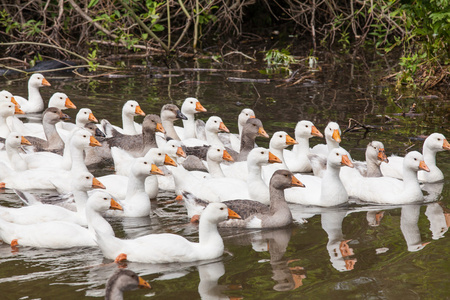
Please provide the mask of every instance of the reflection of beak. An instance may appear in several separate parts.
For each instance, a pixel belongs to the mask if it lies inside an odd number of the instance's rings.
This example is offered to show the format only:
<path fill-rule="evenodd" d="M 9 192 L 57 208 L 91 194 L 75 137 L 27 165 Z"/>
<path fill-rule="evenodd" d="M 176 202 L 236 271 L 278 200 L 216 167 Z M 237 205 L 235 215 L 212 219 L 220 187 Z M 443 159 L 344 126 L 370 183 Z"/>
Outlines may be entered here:
<path fill-rule="evenodd" d="M 115 210 L 120 210 L 124 211 L 123 210 L 122 206 L 113 199 L 111 197 L 110 208 L 110 209 Z"/>
<path fill-rule="evenodd" d="M 383 161 L 387 163 L 389 163 L 389 161 L 385 153 L 385 149 L 384 148 L 380 148 L 378 152 L 377 158 L 379 159 L 377 160 Z"/>
<path fill-rule="evenodd" d="M 156 131 L 160 132 L 164 134 L 166 133 L 164 128 L 163 127 L 161 123 L 157 123 L 156 127 Z"/>
<path fill-rule="evenodd" d="M 224 149 L 222 158 L 226 161 L 228 161 L 233 162 L 234 160 L 229 153 L 225 150 Z"/>
<path fill-rule="evenodd" d="M 42 85 L 45 86 L 51 86 L 51 85 L 44 77 L 42 80 Z"/>
<path fill-rule="evenodd" d="M 352 168 L 354 167 L 352 163 L 348 157 L 347 155 L 343 155 L 341 160 L 341 164 L 344 165 L 348 166 Z"/>
<path fill-rule="evenodd" d="M 32 145 L 23 135 L 21 138 L 21 145 Z"/>
<path fill-rule="evenodd" d="M 135 114 L 143 116 L 145 116 L 145 114 L 140 107 L 141 106 L 136 106 L 135 110 Z"/>
<path fill-rule="evenodd" d="M 183 196 L 181 195 L 176 195 L 178 196 L 174 199 L 177 201 L 182 201 L 183 200 Z"/>
<path fill-rule="evenodd" d="M 98 121 L 94 115 L 93 113 L 90 113 L 88 117 L 88 121 L 89 120 L 93 122 L 96 122 L 97 124 Z"/>
<path fill-rule="evenodd" d="M 311 133 L 314 136 L 321 137 L 322 139 L 323 135 L 315 126 L 312 126 Z"/>
<path fill-rule="evenodd" d="M 185 152 L 183 151 L 182 147 L 178 147 L 176 154 L 181 157 L 185 158 L 186 156 Z"/>
<path fill-rule="evenodd" d="M 341 141 L 341 139 L 340 134 L 338 129 L 335 129 L 333 133 L 332 137 L 336 142 L 340 143 Z"/>
<path fill-rule="evenodd" d="M 164 176 L 165 175 L 163 171 L 158 168 L 154 163 L 153 165 L 152 163 L 151 168 L 150 174 L 155 175 L 160 175 Z"/>
<path fill-rule="evenodd" d="M 0 182 L 0 189 L 5 189 L 6 187 L 6 183 L 2 182 Z"/>
<path fill-rule="evenodd" d="M 101 144 L 95 137 L 91 136 L 90 137 L 90 141 L 89 146 L 96 147 L 94 146 L 99 146 L 99 147 L 103 146 Z"/>
<path fill-rule="evenodd" d="M 98 180 L 98 179 L 94 177 L 92 181 L 92 188 L 105 189 L 107 188 Z"/>
<path fill-rule="evenodd" d="M 221 122 L 219 126 L 219 130 L 229 133 L 230 132 L 228 128 L 227 128 L 223 122 Z"/>
<path fill-rule="evenodd" d="M 258 135 L 266 138 L 269 138 L 269 136 L 266 132 L 263 127 L 260 127 L 258 131 Z"/>
<path fill-rule="evenodd" d="M 196 106 L 195 110 L 199 112 L 204 112 L 208 111 L 199 103 L 201 102 L 196 102 Z"/>
<path fill-rule="evenodd" d="M 343 257 L 347 257 L 352 255 L 354 254 L 353 249 L 348 246 L 348 242 L 352 240 L 344 240 L 346 241 L 341 241 L 339 248 L 340 251 Z"/>
<path fill-rule="evenodd" d="M 150 284 L 141 277 L 139 275 L 138 279 L 139 277 L 139 282 L 138 286 L 141 288 L 146 288 L 150 289 L 151 288 Z"/>
<path fill-rule="evenodd" d="M 66 98 L 65 103 L 65 107 L 68 108 L 72 109 L 76 109 L 76 107 L 71 101 L 69 98 Z"/>
<path fill-rule="evenodd" d="M 305 187 L 305 185 L 301 182 L 294 176 L 292 176 L 291 185 L 293 187 Z"/>
<path fill-rule="evenodd" d="M 357 259 L 355 258 L 351 259 L 344 260 L 345 262 L 345 266 L 346 270 L 353 270 L 355 265 L 357 261 Z"/>
<path fill-rule="evenodd" d="M 423 170 L 427 172 L 431 172 L 430 171 L 428 167 L 424 161 L 420 161 L 419 168 L 421 170 Z"/>
<path fill-rule="evenodd" d="M 446 150 L 450 150 L 450 145 L 448 141 L 446 140 L 448 139 L 444 139 L 443 144 L 443 149 Z"/>
<path fill-rule="evenodd" d="M 299 143 L 294 139 L 288 135 L 286 135 L 286 144 L 289 145 L 294 145 Z"/>
<path fill-rule="evenodd" d="M 177 166 L 176 162 L 166 154 L 165 156 L 164 165 Z"/>
<path fill-rule="evenodd" d="M 238 215 L 240 214 L 238 214 L 232 210 L 228 208 L 228 218 L 231 219 L 240 219 L 242 218 Z"/>
<path fill-rule="evenodd" d="M 282 162 L 277 156 L 270 152 L 269 153 L 269 157 L 268 162 L 271 163 L 282 163 Z"/>

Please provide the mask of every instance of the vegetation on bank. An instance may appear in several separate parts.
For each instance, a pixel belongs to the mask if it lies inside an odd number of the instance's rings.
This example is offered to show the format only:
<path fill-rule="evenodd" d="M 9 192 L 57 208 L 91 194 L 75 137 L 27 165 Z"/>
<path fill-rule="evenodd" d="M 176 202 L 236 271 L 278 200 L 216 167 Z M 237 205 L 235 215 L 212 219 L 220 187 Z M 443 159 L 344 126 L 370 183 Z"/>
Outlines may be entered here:
<path fill-rule="evenodd" d="M 377 0 L 367 1 L 361 0 L 341 1 L 309 0 L 305 1 L 289 0 L 165 0 L 82 0 L 62 0 L 32 1 L 18 0 L 13 3 L 0 2 L 0 40 L 4 56 L 32 62 L 48 57 L 63 59 L 79 59 L 91 70 L 97 70 L 107 65 L 111 68 L 111 57 L 121 58 L 125 55 L 145 58 L 159 56 L 168 64 L 172 58 L 193 57 L 207 54 L 213 60 L 222 61 L 232 54 L 239 54 L 251 58 L 243 53 L 250 43 L 255 50 L 264 51 L 267 62 L 273 64 L 275 57 L 282 57 L 280 64 L 285 65 L 296 61 L 292 56 L 315 58 L 316 51 L 327 49 L 354 54 L 363 49 L 375 49 L 381 56 L 400 51 L 397 71 L 385 79 L 394 79 L 397 84 L 406 84 L 424 89 L 449 81 L 450 39 L 450 0 Z M 297 45 L 306 45 L 310 49 L 305 52 L 304 48 Z"/>

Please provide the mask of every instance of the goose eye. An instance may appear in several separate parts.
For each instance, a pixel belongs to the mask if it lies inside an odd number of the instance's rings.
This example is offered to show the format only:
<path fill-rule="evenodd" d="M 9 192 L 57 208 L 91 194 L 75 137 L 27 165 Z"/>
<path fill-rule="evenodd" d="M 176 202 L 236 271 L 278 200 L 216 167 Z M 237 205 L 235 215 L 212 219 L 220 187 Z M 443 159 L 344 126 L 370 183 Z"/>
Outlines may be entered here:
<path fill-rule="evenodd" d="M 217 149 L 217 152 L 220 152 L 220 149 Z"/>
<path fill-rule="evenodd" d="M 19 137 L 20 136 L 16 136 L 17 140 Z"/>
<path fill-rule="evenodd" d="M 280 138 L 282 138 L 282 135 L 279 135 Z"/>
<path fill-rule="evenodd" d="M 247 112 L 245 115 L 248 116 Z"/>
<path fill-rule="evenodd" d="M 105 196 L 103 199 L 104 200 L 108 200 Z"/>
<path fill-rule="evenodd" d="M 193 104 L 192 100 L 190 103 L 191 104 Z"/>
<path fill-rule="evenodd" d="M 224 210 L 223 206 L 222 208 L 221 206 L 220 210 Z"/>
<path fill-rule="evenodd" d="M 82 136 L 85 138 L 88 136 L 84 135 Z"/>
<path fill-rule="evenodd" d="M 145 166 L 147 163 L 148 162 L 144 162 Z"/>
<path fill-rule="evenodd" d="M 263 150 L 262 152 L 261 150 L 261 154 L 264 154 Z"/>
<path fill-rule="evenodd" d="M 308 125 L 305 125 L 306 128 L 308 128 Z"/>
<path fill-rule="evenodd" d="M 438 138 L 436 139 L 439 141 L 442 139 Z"/>
<path fill-rule="evenodd" d="M 133 107 L 135 106 L 131 104 L 131 107 Z"/>
<path fill-rule="evenodd" d="M 6 96 L 6 99 L 10 98 L 8 97 L 10 96 Z"/>
<path fill-rule="evenodd" d="M 61 96 L 60 99 L 63 99 Z"/>
<path fill-rule="evenodd" d="M 89 176 L 86 176 L 86 179 L 89 179 Z"/>
<path fill-rule="evenodd" d="M 163 155 L 161 154 L 163 153 L 158 153 L 159 156 Z"/>
<path fill-rule="evenodd" d="M 336 153 L 336 156 L 339 156 L 339 153 Z"/>
<path fill-rule="evenodd" d="M 254 127 L 256 127 L 256 124 L 253 124 Z"/>
<path fill-rule="evenodd" d="M 84 114 L 87 114 L 87 112 L 84 112 Z"/>

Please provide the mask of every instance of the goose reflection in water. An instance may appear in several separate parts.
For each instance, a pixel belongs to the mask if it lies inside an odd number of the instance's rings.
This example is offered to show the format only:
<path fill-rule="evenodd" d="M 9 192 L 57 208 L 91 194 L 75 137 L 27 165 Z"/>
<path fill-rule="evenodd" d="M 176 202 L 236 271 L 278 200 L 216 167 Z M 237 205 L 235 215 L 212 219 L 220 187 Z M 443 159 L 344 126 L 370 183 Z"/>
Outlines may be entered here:
<path fill-rule="evenodd" d="M 348 243 L 352 240 L 345 239 L 342 231 L 342 223 L 347 213 L 346 211 L 327 211 L 321 213 L 321 221 L 322 227 L 328 235 L 328 239 L 327 248 L 330 258 L 333 267 L 337 270 L 341 272 L 353 270 L 357 261 L 357 258 L 351 258 L 354 254 L 353 248 L 351 248 Z"/>
<path fill-rule="evenodd" d="M 437 240 L 444 237 L 444 235 L 448 230 L 450 226 L 450 209 L 444 206 L 443 202 L 435 202 L 437 203 L 432 203 L 427 206 L 425 213 L 430 223 L 430 230 L 432 233 L 432 239 Z"/>

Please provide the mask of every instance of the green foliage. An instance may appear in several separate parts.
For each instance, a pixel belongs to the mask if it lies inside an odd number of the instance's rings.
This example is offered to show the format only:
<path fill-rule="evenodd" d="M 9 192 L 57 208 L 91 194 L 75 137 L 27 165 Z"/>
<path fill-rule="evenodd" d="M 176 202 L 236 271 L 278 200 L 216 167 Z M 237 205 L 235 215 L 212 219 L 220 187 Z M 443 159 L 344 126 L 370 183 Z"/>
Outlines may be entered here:
<path fill-rule="evenodd" d="M 89 71 L 93 71 L 92 72 L 96 71 L 96 70 L 99 65 L 100 64 L 96 62 L 97 60 L 97 49 L 94 49 L 90 48 L 90 52 L 87 57 L 89 61 L 88 63 L 89 65 Z"/>
<path fill-rule="evenodd" d="M 10 15 L 4 10 L 1 10 L 0 13 L 0 26 L 5 28 L 5 32 L 8 33 L 13 29 L 18 27 L 20 25 L 16 22 L 14 22 Z"/>
<path fill-rule="evenodd" d="M 293 63 L 297 63 L 297 61 L 290 53 L 288 49 L 280 49 L 282 50 L 275 49 L 271 49 L 265 53 L 265 56 L 264 61 L 266 61 L 268 66 L 270 67 L 274 65 L 276 66 L 280 66 L 289 67 L 289 65 Z"/>

